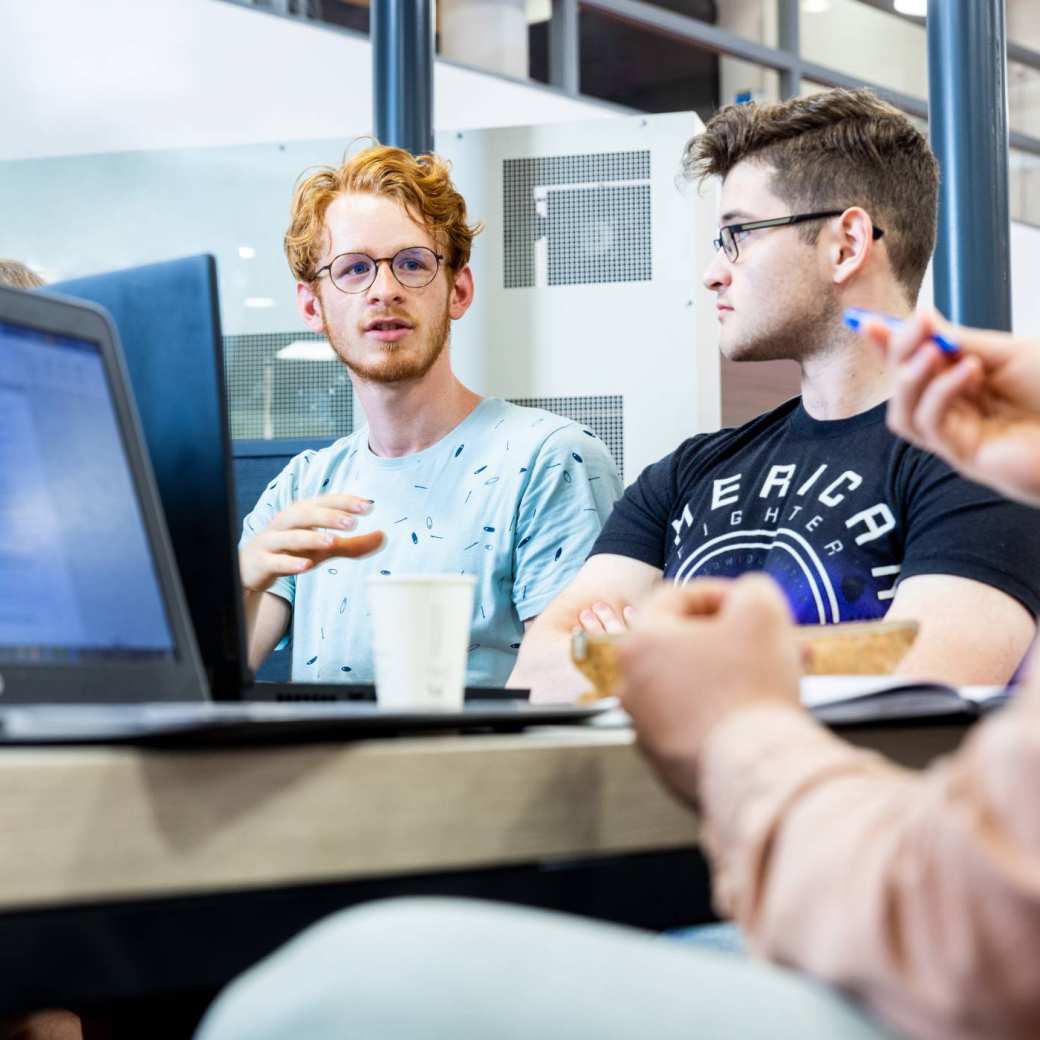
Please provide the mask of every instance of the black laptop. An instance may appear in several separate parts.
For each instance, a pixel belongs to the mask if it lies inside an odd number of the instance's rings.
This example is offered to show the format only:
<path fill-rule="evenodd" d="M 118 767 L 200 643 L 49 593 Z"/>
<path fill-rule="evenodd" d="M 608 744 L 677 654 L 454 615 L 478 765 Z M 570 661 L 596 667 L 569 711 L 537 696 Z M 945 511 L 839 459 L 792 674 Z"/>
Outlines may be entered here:
<path fill-rule="evenodd" d="M 162 511 L 109 320 L 99 308 L 54 301 L 35 294 L 0 288 L 0 702 L 64 702 L 206 701 L 205 678 L 164 525 Z"/>
<path fill-rule="evenodd" d="M 439 729 L 499 729 L 583 719 L 597 713 L 591 708 L 536 706 L 523 701 L 471 701 L 460 711 L 387 710 L 369 702 L 309 703 L 211 702 L 114 327 L 100 306 L 0 287 L 0 744 L 121 742 L 189 744 L 281 742 Z"/>
<path fill-rule="evenodd" d="M 100 304 L 115 322 L 202 658 L 214 700 L 239 700 L 258 696 L 247 662 L 237 551 L 238 537 L 215 262 L 208 254 L 58 283 L 43 290 Z M 366 688 L 341 688 L 343 699 L 368 696 Z M 264 699 L 276 699 L 280 690 L 264 691 Z"/>

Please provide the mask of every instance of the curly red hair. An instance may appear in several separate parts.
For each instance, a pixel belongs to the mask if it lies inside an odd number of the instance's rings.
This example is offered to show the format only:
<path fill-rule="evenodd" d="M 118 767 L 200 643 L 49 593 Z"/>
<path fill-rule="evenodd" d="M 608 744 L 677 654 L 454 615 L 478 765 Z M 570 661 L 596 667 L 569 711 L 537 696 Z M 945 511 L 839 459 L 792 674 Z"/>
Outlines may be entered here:
<path fill-rule="evenodd" d="M 414 220 L 425 227 L 445 253 L 447 266 L 456 271 L 461 270 L 469 261 L 473 238 L 481 229 L 481 224 L 467 224 L 466 202 L 451 182 L 448 162 L 432 154 L 415 156 L 400 148 L 376 145 L 350 156 L 339 167 L 323 166 L 315 168 L 296 184 L 291 206 L 291 223 L 284 237 L 284 248 L 292 273 L 298 281 L 313 282 L 322 253 L 325 230 L 324 219 L 329 205 L 339 195 L 352 192 L 373 194 L 392 198 L 399 202 Z"/>

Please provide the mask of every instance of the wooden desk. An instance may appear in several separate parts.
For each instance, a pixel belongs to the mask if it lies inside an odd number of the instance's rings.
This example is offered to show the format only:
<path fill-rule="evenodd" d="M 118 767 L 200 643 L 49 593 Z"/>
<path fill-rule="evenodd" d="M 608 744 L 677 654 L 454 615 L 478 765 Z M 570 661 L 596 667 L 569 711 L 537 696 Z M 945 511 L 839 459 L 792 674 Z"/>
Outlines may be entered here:
<path fill-rule="evenodd" d="M 113 898 L 138 898 L 510 864 L 553 857 L 601 855 L 693 845 L 696 839 L 696 821 L 658 787 L 626 730 L 591 731 L 560 727 L 513 735 L 415 737 L 284 748 L 182 752 L 123 749 L 17 750 L 0 753 L 0 834 L 15 840 L 21 855 L 0 857 L 0 910 Z"/>
<path fill-rule="evenodd" d="M 5 852 L 0 858 L 0 1010 L 214 988 L 305 925 L 335 908 L 375 896 L 414 892 L 450 892 L 541 904 L 654 926 L 694 922 L 706 913 L 706 874 L 694 851 L 697 821 L 662 790 L 636 749 L 630 730 L 557 727 L 510 735 L 430 736 L 251 750 L 165 751 L 112 748 L 7 750 L 0 753 L 0 826 Z M 846 735 L 915 765 L 956 745 L 964 726 L 848 730 Z"/>

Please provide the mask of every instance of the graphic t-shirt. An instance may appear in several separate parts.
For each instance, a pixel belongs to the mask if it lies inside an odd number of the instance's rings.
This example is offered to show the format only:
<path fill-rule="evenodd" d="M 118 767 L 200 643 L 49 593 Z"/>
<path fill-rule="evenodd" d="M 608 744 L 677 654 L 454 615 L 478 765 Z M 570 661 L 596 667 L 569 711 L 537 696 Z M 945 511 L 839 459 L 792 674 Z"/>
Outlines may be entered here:
<path fill-rule="evenodd" d="M 750 571 L 766 571 L 781 585 L 800 624 L 877 619 L 886 613 L 900 581 L 920 574 L 947 574 L 977 580 L 1010 594 L 1036 616 L 1040 611 L 1040 523 L 1036 513 L 959 476 L 941 460 L 898 439 L 885 426 L 886 404 L 844 420 L 813 420 L 797 398 L 739 428 L 693 437 L 664 459 L 648 467 L 623 495 L 593 548 L 593 553 L 619 554 L 648 563 L 678 584 L 706 576 L 734 577 Z"/>
<path fill-rule="evenodd" d="M 556 414 L 486 398 L 445 438 L 421 452 L 397 458 L 376 457 L 369 447 L 367 426 L 321 450 L 296 455 L 265 491 L 244 522 L 243 543 L 264 528 L 273 516 L 294 502 L 333 493 L 348 493 L 375 500 L 373 510 L 361 519 L 357 531 L 380 529 L 388 536 L 385 548 L 364 560 L 332 559 L 299 576 L 279 578 L 269 590 L 292 604 L 292 679 L 302 682 L 370 682 L 373 678 L 371 631 L 364 581 L 372 574 L 463 573 L 477 576 L 466 681 L 471 685 L 502 686 L 514 665 L 525 621 L 536 616 L 578 571 L 622 489 L 617 470 L 606 446 L 588 429 Z"/>

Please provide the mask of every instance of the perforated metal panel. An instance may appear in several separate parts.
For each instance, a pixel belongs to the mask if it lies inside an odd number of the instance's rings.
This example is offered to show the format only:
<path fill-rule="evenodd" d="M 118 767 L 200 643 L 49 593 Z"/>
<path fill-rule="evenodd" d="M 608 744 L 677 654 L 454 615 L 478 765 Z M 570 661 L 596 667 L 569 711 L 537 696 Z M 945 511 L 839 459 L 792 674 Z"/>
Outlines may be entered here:
<path fill-rule="evenodd" d="M 648 281 L 652 279 L 651 167 L 649 150 L 503 160 L 503 236 L 505 288 L 527 288 L 543 286 Z"/>
<path fill-rule="evenodd" d="M 592 431 L 604 442 L 611 454 L 620 473 L 624 473 L 624 446 L 623 395 L 591 395 L 584 396 L 517 398 L 509 399 L 514 403 L 521 406 L 541 408 L 579 423 Z"/>
<path fill-rule="evenodd" d="M 348 373 L 341 361 L 289 360 L 277 358 L 278 351 L 296 341 L 324 342 L 324 337 L 311 333 L 292 332 L 230 336 L 224 337 L 225 368 L 231 432 L 233 439 L 312 438 L 331 438 L 345 435 L 353 430 L 353 395 Z"/>
<path fill-rule="evenodd" d="M 547 285 L 559 285 L 644 281 L 652 279 L 651 254 L 650 189 L 648 185 L 629 185 L 592 188 L 552 193 L 548 198 L 547 241 Z"/>

